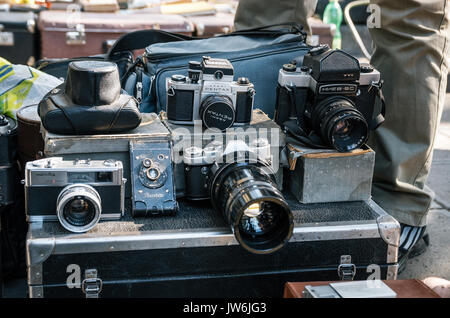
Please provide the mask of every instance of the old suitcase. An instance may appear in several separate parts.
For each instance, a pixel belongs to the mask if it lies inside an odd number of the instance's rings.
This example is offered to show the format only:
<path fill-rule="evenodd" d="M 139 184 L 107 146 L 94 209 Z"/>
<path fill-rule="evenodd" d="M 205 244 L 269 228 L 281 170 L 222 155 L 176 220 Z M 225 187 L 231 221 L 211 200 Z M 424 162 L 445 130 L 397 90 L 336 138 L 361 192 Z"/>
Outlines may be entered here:
<path fill-rule="evenodd" d="M 222 12 L 219 12 L 213 15 L 195 15 L 187 17 L 188 20 L 192 22 L 195 28 L 194 34 L 195 36 L 205 38 L 228 33 L 232 32 L 234 29 L 234 14 Z"/>
<path fill-rule="evenodd" d="M 41 32 L 41 58 L 67 58 L 94 55 L 104 53 L 105 49 L 111 41 L 115 40 L 123 34 L 134 30 L 143 29 L 159 29 L 189 35 L 193 32 L 193 25 L 183 17 L 175 15 L 147 14 L 127 12 L 110 13 L 80 12 L 76 14 L 64 11 L 45 11 L 40 13 L 38 24 L 39 29 Z"/>
<path fill-rule="evenodd" d="M 302 205 L 285 193 L 294 214 L 295 224 L 294 233 L 289 243 L 273 254 L 251 254 L 239 246 L 221 215 L 208 206 L 193 202 L 181 201 L 178 216 L 146 219 L 132 219 L 128 213 L 122 220 L 101 222 L 90 232 L 83 234 L 66 233 L 58 223 L 31 223 L 29 229 L 27 243 L 27 259 L 29 296 L 34 298 L 45 297 L 258 297 L 282 297 L 284 284 L 289 281 L 300 281 L 353 279 L 362 280 L 373 277 L 380 279 L 396 279 L 398 245 L 400 229 L 399 224 L 372 201 L 361 202 Z"/>
<path fill-rule="evenodd" d="M 33 65 L 35 61 L 39 58 L 39 51 L 38 46 L 39 44 L 38 33 L 35 26 L 36 15 L 32 12 L 0 12 L 0 56 L 15 64 L 24 64 Z"/>
<path fill-rule="evenodd" d="M 440 298 L 440 296 L 429 287 L 421 281 L 417 279 L 409 279 L 405 280 L 388 280 L 383 282 L 397 294 L 396 298 Z M 303 298 L 303 291 L 307 285 L 314 286 L 322 286 L 333 282 L 304 282 L 300 283 L 296 282 L 288 282 L 285 286 L 283 298 Z"/>
<path fill-rule="evenodd" d="M 335 30 L 335 26 L 330 24 L 325 24 L 322 20 L 313 17 L 308 19 L 308 23 L 310 24 L 312 33 L 310 41 L 311 41 L 311 45 L 328 44 L 332 48 L 332 42 Z"/>

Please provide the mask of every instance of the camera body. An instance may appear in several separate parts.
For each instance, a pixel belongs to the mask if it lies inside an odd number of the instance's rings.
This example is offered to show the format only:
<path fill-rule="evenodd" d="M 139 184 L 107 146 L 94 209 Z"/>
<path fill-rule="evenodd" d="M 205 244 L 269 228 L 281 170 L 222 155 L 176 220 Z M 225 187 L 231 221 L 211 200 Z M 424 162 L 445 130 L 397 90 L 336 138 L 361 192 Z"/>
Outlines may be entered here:
<path fill-rule="evenodd" d="M 95 226 L 100 219 L 120 219 L 124 212 L 124 188 L 126 180 L 123 176 L 123 169 L 121 161 L 111 160 L 83 160 L 65 161 L 60 156 L 27 162 L 25 170 L 25 206 L 29 222 L 42 221 L 52 221 L 59 220 L 62 226 L 71 232 L 86 232 Z"/>
<path fill-rule="evenodd" d="M 255 91 L 254 86 L 247 78 L 243 77 L 234 82 L 234 70 L 232 65 L 227 59 L 219 59 L 207 57 L 203 57 L 202 62 L 193 61 L 189 62 L 188 76 L 180 75 L 174 75 L 166 79 L 167 103 L 166 108 L 168 121 L 175 124 L 193 125 L 195 120 L 201 120 L 206 128 L 218 128 L 222 131 L 234 125 L 236 126 L 249 124 L 251 120 Z"/>
<path fill-rule="evenodd" d="M 298 67 L 294 64 L 286 64 L 280 69 L 277 88 L 277 102 L 275 112 L 275 121 L 280 125 L 291 119 L 296 119 L 299 125 L 306 131 L 315 130 L 321 137 L 325 144 L 331 145 L 339 151 L 349 151 L 359 147 L 367 141 L 369 130 L 375 128 L 373 124 L 375 109 L 375 101 L 378 90 L 381 86 L 380 73 L 370 65 L 366 64 L 361 65 L 357 59 L 342 50 L 332 50 L 326 45 L 313 48 L 304 57 L 302 66 Z M 355 140 L 351 140 L 353 136 L 344 136 L 350 124 L 355 128 L 354 133 Z M 346 124 L 346 127 L 339 127 Z"/>
<path fill-rule="evenodd" d="M 174 215 L 178 208 L 178 204 L 176 200 L 176 196 L 173 167 L 172 149 L 169 141 L 162 139 L 163 140 L 141 141 L 130 141 L 130 162 L 132 189 L 132 215 L 134 216 Z"/>
<path fill-rule="evenodd" d="M 253 155 L 254 160 L 260 159 L 270 164 L 271 160 L 271 150 L 269 142 L 266 138 L 259 138 L 250 141 L 248 146 L 244 141 L 236 140 L 231 141 L 224 147 L 223 143 L 216 141 L 212 142 L 203 148 L 193 146 L 184 150 L 183 158 L 185 177 L 185 197 L 190 200 L 204 200 L 210 198 L 209 187 L 213 166 L 227 160 L 222 156 L 231 150 L 245 151 Z"/>

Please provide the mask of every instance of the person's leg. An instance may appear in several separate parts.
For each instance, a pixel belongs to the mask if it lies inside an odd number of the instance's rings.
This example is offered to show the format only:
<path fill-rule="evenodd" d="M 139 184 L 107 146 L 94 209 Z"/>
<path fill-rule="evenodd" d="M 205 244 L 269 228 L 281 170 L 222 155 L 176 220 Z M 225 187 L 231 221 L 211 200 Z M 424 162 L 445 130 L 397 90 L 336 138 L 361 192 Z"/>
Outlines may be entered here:
<path fill-rule="evenodd" d="M 386 99 L 386 121 L 371 136 L 369 144 L 376 152 L 373 189 L 372 194 L 375 201 L 402 224 L 403 246 L 412 246 L 423 231 L 413 230 L 414 227 L 422 227 L 426 225 L 426 216 L 434 194 L 425 184 L 430 169 L 434 140 L 444 105 L 448 63 L 450 3 L 446 0 L 372 0 L 371 3 L 380 6 L 380 28 L 370 29 L 374 45 L 374 51 L 371 62 L 381 73 L 384 80 L 383 92 Z"/>
<path fill-rule="evenodd" d="M 304 28 L 308 35 L 311 35 L 310 27 L 307 21 L 307 18 L 313 15 L 317 4 L 317 0 L 281 0 L 277 1 L 269 0 L 240 0 L 235 17 L 234 25 L 236 30 L 240 30 L 250 28 L 259 27 L 272 24 L 287 22 L 297 22 L 304 26 Z"/>

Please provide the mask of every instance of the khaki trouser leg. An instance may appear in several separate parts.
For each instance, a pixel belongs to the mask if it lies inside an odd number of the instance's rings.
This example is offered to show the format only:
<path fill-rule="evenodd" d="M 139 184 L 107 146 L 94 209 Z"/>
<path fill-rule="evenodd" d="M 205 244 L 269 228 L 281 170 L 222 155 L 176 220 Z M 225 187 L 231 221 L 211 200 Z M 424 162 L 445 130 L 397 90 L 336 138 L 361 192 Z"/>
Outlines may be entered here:
<path fill-rule="evenodd" d="M 306 18 L 313 16 L 317 4 L 317 0 L 287 0 L 271 1 L 257 0 L 240 0 L 235 17 L 234 25 L 236 30 L 258 27 L 273 24 L 287 22 L 297 22 L 304 26 L 304 28 L 308 35 L 311 35 L 311 30 Z"/>
<path fill-rule="evenodd" d="M 447 60 L 449 43 L 449 22 L 450 2 L 446 0 L 374 0 L 370 2 L 379 5 L 381 10 L 381 27 L 370 29 L 375 49 L 371 62 L 381 73 L 385 83 L 383 90 L 387 105 L 386 120 L 372 135 L 369 143 L 376 153 L 376 158 L 372 198 L 400 222 L 414 226 L 426 226 L 426 216 L 434 194 L 425 184 L 431 166 L 433 146 L 445 99 L 448 62 Z"/>

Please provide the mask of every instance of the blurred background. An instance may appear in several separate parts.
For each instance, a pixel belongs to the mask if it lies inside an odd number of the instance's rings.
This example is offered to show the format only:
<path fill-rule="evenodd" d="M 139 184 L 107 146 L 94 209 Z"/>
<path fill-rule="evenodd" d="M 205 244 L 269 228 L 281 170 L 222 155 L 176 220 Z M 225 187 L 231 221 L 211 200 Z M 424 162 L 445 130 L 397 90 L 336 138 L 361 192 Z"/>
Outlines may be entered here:
<path fill-rule="evenodd" d="M 200 37 L 207 37 L 232 32 L 234 16 L 238 4 L 238 0 L 102 0 L 0 0 L 0 56 L 8 60 L 12 63 L 33 65 L 37 60 L 45 58 L 62 58 L 86 56 L 105 53 L 119 36 L 130 31 L 141 29 L 158 29 Z M 315 15 L 311 20 L 313 34 L 310 41 L 314 44 L 327 43 L 331 46 L 335 28 L 334 24 L 327 24 L 322 21 L 325 8 L 329 0 L 319 0 Z M 369 52 L 371 45 L 370 37 L 366 25 L 367 14 L 365 5 L 351 10 L 351 16 Z M 344 20 L 341 27 L 342 39 L 342 48 L 359 57 L 363 55 Z M 338 1 L 343 9 L 351 1 Z"/>

